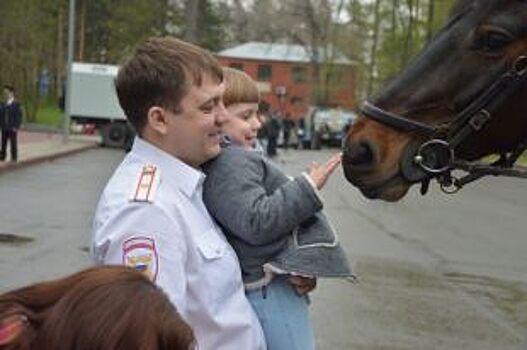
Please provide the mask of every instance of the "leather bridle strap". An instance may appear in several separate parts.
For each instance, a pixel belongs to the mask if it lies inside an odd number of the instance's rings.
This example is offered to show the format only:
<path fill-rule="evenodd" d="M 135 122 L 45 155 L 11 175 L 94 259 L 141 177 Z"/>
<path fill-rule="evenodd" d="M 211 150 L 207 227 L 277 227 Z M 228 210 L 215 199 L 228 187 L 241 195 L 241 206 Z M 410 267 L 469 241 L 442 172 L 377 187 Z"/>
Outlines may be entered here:
<path fill-rule="evenodd" d="M 473 132 L 478 132 L 492 117 L 492 113 L 500 107 L 506 99 L 510 97 L 527 78 L 527 56 L 519 56 L 512 65 L 511 69 L 504 74 L 472 102 L 459 113 L 449 127 L 448 143 L 453 150 L 456 147 Z"/>
<path fill-rule="evenodd" d="M 433 126 L 400 116 L 394 113 L 389 112 L 382 109 L 376 106 L 368 101 L 365 101 L 361 108 L 362 113 L 370 119 L 374 120 L 383 124 L 402 131 L 412 132 L 415 131 L 424 133 L 429 134 L 433 134 L 437 132 L 437 128 Z"/>
<path fill-rule="evenodd" d="M 517 58 L 510 69 L 473 101 L 459 113 L 454 117 L 453 122 L 449 123 L 447 128 L 448 132 L 447 142 L 453 148 L 463 141 L 466 137 L 474 131 L 479 131 L 488 120 L 492 117 L 491 113 L 501 105 L 511 94 L 515 92 L 520 84 L 527 80 L 527 56 L 522 55 Z M 398 130 L 409 132 L 417 132 L 433 135 L 445 130 L 443 125 L 440 129 L 438 126 L 423 123 L 385 110 L 366 100 L 361 108 L 361 112 L 368 118 Z"/>

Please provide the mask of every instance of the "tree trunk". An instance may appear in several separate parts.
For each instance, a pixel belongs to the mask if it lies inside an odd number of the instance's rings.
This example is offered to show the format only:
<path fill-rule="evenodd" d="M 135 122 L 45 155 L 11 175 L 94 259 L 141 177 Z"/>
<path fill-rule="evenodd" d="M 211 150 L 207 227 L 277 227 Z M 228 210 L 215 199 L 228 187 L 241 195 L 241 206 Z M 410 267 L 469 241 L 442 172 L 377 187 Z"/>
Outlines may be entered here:
<path fill-rule="evenodd" d="M 434 20 L 435 10 L 434 0 L 429 0 L 428 7 L 427 29 L 426 41 L 428 42 L 431 40 L 433 33 Z"/>
<path fill-rule="evenodd" d="M 379 40 L 380 18 L 380 0 L 375 0 L 374 19 L 374 26 L 373 31 L 372 44 L 370 54 L 369 74 L 368 81 L 367 95 L 371 95 L 373 91 L 374 84 L 375 78 L 376 62 L 377 48 Z"/>
<path fill-rule="evenodd" d="M 331 45 L 324 45 L 324 51 L 325 55 L 324 60 L 324 65 L 326 72 L 325 77 L 326 79 L 323 94 L 323 100 L 326 105 L 332 98 L 333 92 L 335 85 L 339 83 L 338 80 L 339 79 L 335 73 L 335 64 L 334 64 L 337 53 L 336 43 L 339 41 L 340 27 L 334 23 L 329 16 L 330 21 L 327 24 L 328 27 L 329 37 L 327 41 Z M 334 14 L 336 18 L 340 18 L 344 5 L 344 0 L 340 0 L 337 6 Z"/>
<path fill-rule="evenodd" d="M 392 3 L 391 23 L 391 31 L 394 38 L 395 38 L 397 27 L 397 10 L 399 7 L 399 1 L 397 0 L 393 0 Z M 434 0 L 429 0 L 432 1 Z"/>
<path fill-rule="evenodd" d="M 200 15 L 199 11 L 199 7 L 201 0 L 187 0 L 185 3 L 185 15 L 186 19 L 185 23 L 186 27 L 184 31 L 184 39 L 190 42 L 196 43 L 198 39 L 198 31 L 199 15 Z"/>
<path fill-rule="evenodd" d="M 78 58 L 79 62 L 84 60 L 85 42 L 85 32 L 86 22 L 85 24 L 86 16 L 86 0 L 80 0 L 81 4 L 80 8 L 79 25 L 79 34 L 78 32 L 79 37 L 78 40 L 79 44 L 78 54 Z"/>
<path fill-rule="evenodd" d="M 415 16 L 415 11 L 414 4 L 413 0 L 407 0 L 408 11 L 409 13 L 408 24 L 403 47 L 403 53 L 402 58 L 403 56 L 402 65 L 403 67 L 407 65 L 409 58 L 411 54 L 411 50 L 413 41 L 413 31 Z"/>
<path fill-rule="evenodd" d="M 63 87 L 63 80 L 64 58 L 64 8 L 61 3 L 59 6 L 57 20 L 57 47 L 56 58 L 55 77 L 56 89 L 58 96 L 61 96 L 63 92 L 62 85 Z"/>

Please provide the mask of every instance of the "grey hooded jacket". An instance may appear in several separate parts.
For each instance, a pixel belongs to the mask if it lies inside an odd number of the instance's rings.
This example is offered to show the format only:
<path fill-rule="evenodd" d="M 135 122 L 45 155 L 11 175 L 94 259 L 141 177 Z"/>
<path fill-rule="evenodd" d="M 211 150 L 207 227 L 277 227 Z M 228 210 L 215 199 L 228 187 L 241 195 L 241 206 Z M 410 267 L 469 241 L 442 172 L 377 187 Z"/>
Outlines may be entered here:
<path fill-rule="evenodd" d="M 203 169 L 207 175 L 204 185 L 204 201 L 211 215 L 218 221 L 239 258 L 245 283 L 251 283 L 264 278 L 264 265 L 275 271 L 319 277 L 348 277 L 352 275 L 346 255 L 337 239 L 334 231 L 322 211 L 322 203 L 306 177 L 302 175 L 291 180 L 275 165 L 258 152 L 247 150 L 235 145 L 226 145 L 218 157 L 205 165 Z"/>

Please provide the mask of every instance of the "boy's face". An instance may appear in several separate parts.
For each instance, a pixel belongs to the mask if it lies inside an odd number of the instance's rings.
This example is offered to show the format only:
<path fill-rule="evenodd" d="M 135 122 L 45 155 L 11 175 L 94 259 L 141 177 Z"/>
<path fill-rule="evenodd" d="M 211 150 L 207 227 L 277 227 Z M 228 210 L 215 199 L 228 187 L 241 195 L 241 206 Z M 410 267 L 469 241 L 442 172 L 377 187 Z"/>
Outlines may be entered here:
<path fill-rule="evenodd" d="M 258 103 L 235 103 L 227 107 L 227 119 L 222 128 L 223 133 L 230 137 L 235 143 L 249 149 L 255 146 L 257 138 L 257 133 L 262 125 L 257 113 L 258 109 Z"/>
<path fill-rule="evenodd" d="M 203 78 L 201 86 L 192 85 L 188 92 L 181 100 L 179 113 L 175 113 L 167 111 L 169 115 L 167 127 L 166 142 L 168 149 L 165 150 L 191 166 L 198 167 L 207 161 L 217 156 L 220 152 L 221 129 L 226 117 L 226 112 L 222 100 L 224 89 L 224 84 L 217 81 L 206 75 Z"/>

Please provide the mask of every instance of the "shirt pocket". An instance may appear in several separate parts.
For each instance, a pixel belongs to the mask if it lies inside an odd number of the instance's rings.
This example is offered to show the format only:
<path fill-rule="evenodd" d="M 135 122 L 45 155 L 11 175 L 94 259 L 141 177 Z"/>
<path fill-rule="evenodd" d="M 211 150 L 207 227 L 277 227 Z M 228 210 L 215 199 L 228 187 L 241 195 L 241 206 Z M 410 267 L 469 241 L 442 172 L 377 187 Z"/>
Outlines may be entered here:
<path fill-rule="evenodd" d="M 213 230 L 209 230 L 206 236 L 210 237 L 204 237 L 197 240 L 197 246 L 199 251 L 201 255 L 206 261 L 210 261 L 219 259 L 223 256 L 227 254 L 226 243 L 212 236 L 217 234 Z"/>
<path fill-rule="evenodd" d="M 226 241 L 221 238 L 216 230 L 212 228 L 206 231 L 203 235 L 199 235 L 196 240 L 197 249 L 202 261 L 200 262 L 202 278 L 201 282 L 207 290 L 215 292 L 208 294 L 215 302 L 228 300 L 236 291 L 241 285 L 241 274 L 237 258 L 235 254 Z"/>

